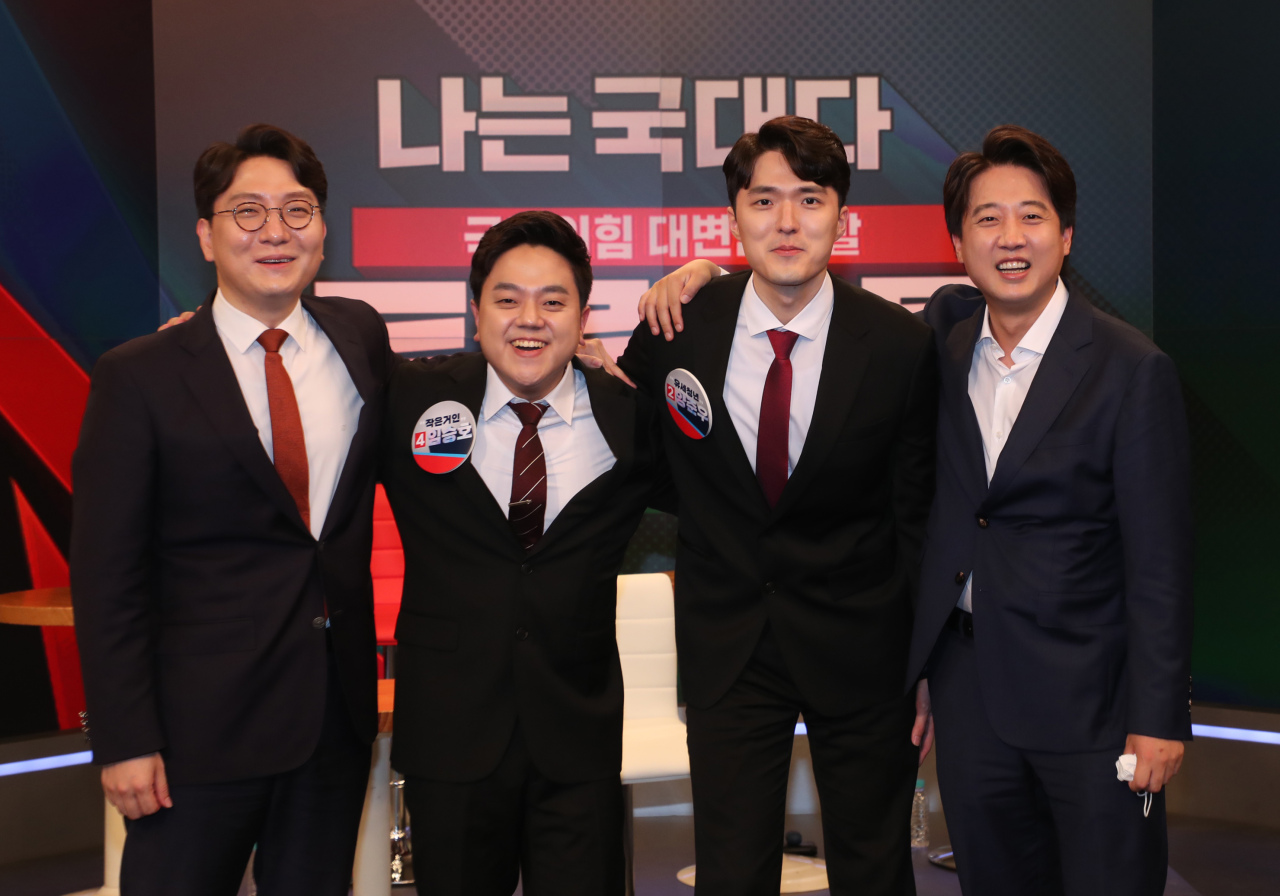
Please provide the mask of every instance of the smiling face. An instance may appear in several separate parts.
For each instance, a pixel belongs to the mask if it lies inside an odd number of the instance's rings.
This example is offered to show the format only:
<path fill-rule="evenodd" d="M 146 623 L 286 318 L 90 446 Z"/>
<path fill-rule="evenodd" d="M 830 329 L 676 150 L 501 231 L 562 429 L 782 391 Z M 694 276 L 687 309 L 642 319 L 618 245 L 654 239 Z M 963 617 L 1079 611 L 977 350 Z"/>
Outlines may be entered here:
<path fill-rule="evenodd" d="M 507 251 L 498 257 L 484 283 L 479 297 L 471 302 L 476 324 L 476 338 L 485 357 L 504 384 L 516 396 L 533 402 L 542 399 L 560 382 L 584 332 L 589 309 L 582 307 L 571 264 L 555 250 L 542 245 L 522 244 Z"/>
<path fill-rule="evenodd" d="M 764 302 L 784 324 L 810 300 L 822 284 L 834 243 L 845 232 L 849 208 L 840 205 L 836 189 L 800 179 L 793 171 L 782 152 L 770 151 L 760 155 L 755 164 L 750 183 L 738 192 L 734 205 L 729 209 L 732 233 L 742 243 L 745 256 L 753 271 L 756 289 Z"/>
<path fill-rule="evenodd" d="M 197 233 L 205 259 L 215 263 L 219 288 L 230 304 L 272 326 L 289 315 L 305 287 L 313 281 L 322 260 L 326 229 L 321 212 L 317 212 L 307 227 L 295 231 L 282 222 L 277 211 L 269 212 L 270 221 L 256 232 L 244 232 L 229 215 L 215 214 L 250 200 L 274 209 L 298 198 L 317 205 L 315 193 L 299 184 L 289 164 L 273 157 L 255 156 L 241 163 L 227 189 L 215 199 L 212 218 L 198 220 Z"/>
<path fill-rule="evenodd" d="M 987 169 L 975 177 L 971 184 L 960 236 L 952 236 L 956 257 L 965 267 L 967 273 L 983 294 L 991 308 L 1038 314 L 1052 298 L 1064 259 L 1070 252 L 1073 228 L 1063 228 L 1041 176 L 1026 168 L 1013 165 L 1001 165 Z"/>

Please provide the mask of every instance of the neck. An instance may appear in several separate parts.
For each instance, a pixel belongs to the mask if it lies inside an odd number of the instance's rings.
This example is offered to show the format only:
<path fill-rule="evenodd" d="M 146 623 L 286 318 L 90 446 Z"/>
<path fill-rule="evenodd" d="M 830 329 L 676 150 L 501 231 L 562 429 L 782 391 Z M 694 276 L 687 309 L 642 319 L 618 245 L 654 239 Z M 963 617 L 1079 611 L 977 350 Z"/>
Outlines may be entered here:
<path fill-rule="evenodd" d="M 286 300 L 260 302 L 248 301 L 220 287 L 221 296 L 231 306 L 248 315 L 269 328 L 276 328 L 291 314 L 300 301 L 300 296 L 295 296 Z"/>
<path fill-rule="evenodd" d="M 1012 352 L 1038 319 L 1053 297 L 1052 291 L 1046 298 L 1032 303 L 1011 307 L 988 302 L 987 306 L 990 329 L 993 337 L 1004 353 L 1003 360 L 1007 366 L 1012 366 Z"/>
<path fill-rule="evenodd" d="M 810 302 L 821 288 L 825 280 L 826 272 L 825 267 L 819 274 L 800 284 L 777 284 L 766 280 L 758 274 L 753 273 L 752 282 L 757 294 L 768 309 L 781 324 L 785 325 L 797 316 Z"/>

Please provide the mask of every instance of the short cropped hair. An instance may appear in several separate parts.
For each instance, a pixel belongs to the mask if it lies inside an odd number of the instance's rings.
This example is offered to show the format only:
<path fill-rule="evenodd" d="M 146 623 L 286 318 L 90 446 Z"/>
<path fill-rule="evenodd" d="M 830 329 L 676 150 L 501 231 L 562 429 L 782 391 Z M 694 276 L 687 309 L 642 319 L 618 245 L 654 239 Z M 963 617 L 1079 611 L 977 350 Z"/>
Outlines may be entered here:
<path fill-rule="evenodd" d="M 473 255 L 469 279 L 473 300 L 478 301 L 485 282 L 499 258 L 507 252 L 522 245 L 544 246 L 554 251 L 566 260 L 572 269 L 581 307 L 587 306 L 593 280 L 591 259 L 584 241 L 566 220 L 554 212 L 542 210 L 531 210 L 518 213 L 491 227 L 482 237 Z"/>
<path fill-rule="evenodd" d="M 784 116 L 765 122 L 756 133 L 744 134 L 737 140 L 724 161 L 723 166 L 730 207 L 736 207 L 737 194 L 750 185 L 757 160 L 766 152 L 775 151 L 781 152 L 795 175 L 802 180 L 833 188 L 837 194 L 841 205 L 845 205 L 850 185 L 850 170 L 843 142 L 829 127 L 813 120 L 797 116 Z"/>
<path fill-rule="evenodd" d="M 266 157 L 279 159 L 289 164 L 297 181 L 315 194 L 318 203 L 322 208 L 327 202 L 327 180 L 323 166 L 308 143 L 283 129 L 265 124 L 255 124 L 244 128 L 233 143 L 217 142 L 208 147 L 197 160 L 194 170 L 194 191 L 198 217 L 204 219 L 212 218 L 214 201 L 229 188 L 241 164 L 249 158 Z"/>
<path fill-rule="evenodd" d="M 983 142 L 982 151 L 961 153 L 952 163 L 944 180 L 943 199 L 947 229 L 952 236 L 961 237 L 963 220 L 968 208 L 970 188 L 974 178 L 993 167 L 1007 165 L 1022 167 L 1039 175 L 1044 183 L 1063 230 L 1074 227 L 1076 203 L 1076 184 L 1072 170 L 1062 154 L 1043 137 L 1017 125 L 1000 125 L 989 131 Z"/>

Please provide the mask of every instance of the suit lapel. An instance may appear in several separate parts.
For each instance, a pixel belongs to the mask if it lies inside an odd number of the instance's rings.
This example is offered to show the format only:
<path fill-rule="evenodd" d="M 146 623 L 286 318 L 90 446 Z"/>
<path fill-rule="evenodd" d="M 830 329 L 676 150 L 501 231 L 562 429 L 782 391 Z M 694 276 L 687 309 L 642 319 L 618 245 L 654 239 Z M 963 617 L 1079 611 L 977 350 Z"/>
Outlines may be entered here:
<path fill-rule="evenodd" d="M 180 329 L 178 340 L 183 349 L 190 354 L 192 362 L 182 374 L 186 386 L 227 448 L 270 499 L 301 528 L 306 529 L 295 503 L 262 445 L 259 434 L 247 407 L 237 379 L 213 320 L 211 309 L 213 299 L 212 294 L 192 319 Z"/>
<path fill-rule="evenodd" d="M 866 321 L 859 318 L 844 281 L 833 278 L 834 294 L 832 313 L 823 360 L 823 366 L 810 425 L 800 457 L 773 512 L 775 516 L 785 512 L 813 482 L 822 468 L 847 420 L 870 361 L 870 354 L 861 344 L 868 332 Z"/>
<path fill-rule="evenodd" d="M 741 280 L 740 287 L 728 295 L 718 298 L 715 310 L 708 314 L 696 340 L 694 372 L 705 388 L 712 410 L 712 438 L 721 453 L 727 470 L 738 480 L 739 488 L 758 494 L 762 508 L 765 504 L 764 496 L 724 400 L 724 390 L 728 364 L 743 294 L 750 272 L 746 272 Z"/>
<path fill-rule="evenodd" d="M 459 488 L 464 492 L 487 526 L 494 530 L 495 537 L 509 539 L 511 548 L 517 552 L 523 552 L 508 520 L 506 503 L 495 498 L 476 468 L 471 458 L 449 476 L 456 476 Z M 448 397 L 461 403 L 470 410 L 474 420 L 480 421 L 486 385 L 487 365 L 482 354 L 476 353 L 459 364 L 451 374 L 455 386 Z M 419 415 L 428 409 L 424 407 L 418 410 Z"/>
<path fill-rule="evenodd" d="M 959 467 L 959 477 L 975 506 L 987 492 L 987 479 L 982 436 L 968 390 L 968 385 L 974 349 L 985 313 L 985 304 L 979 302 L 973 314 L 955 325 L 947 335 L 940 362 L 943 406 L 955 430 L 956 438 L 951 442 L 957 450 L 940 452 L 940 456 Z"/>
<path fill-rule="evenodd" d="M 537 554 L 567 531 L 570 531 L 597 510 L 602 497 L 612 494 L 618 484 L 626 480 L 635 461 L 634 453 L 636 416 L 634 397 L 617 393 L 616 384 L 609 375 L 599 370 L 580 368 L 575 359 L 574 368 L 582 369 L 586 382 L 594 419 L 615 458 L 614 466 L 580 489 L 561 510 L 529 554 Z"/>
<path fill-rule="evenodd" d="M 1088 370 L 1090 359 L 1088 348 L 1092 341 L 1092 308 L 1082 299 L 1070 295 L 1066 308 L 1042 360 L 993 474 L 987 500 L 994 500 L 1006 489 L 1058 416 Z"/>
<path fill-rule="evenodd" d="M 370 367 L 370 353 L 353 327 L 328 305 L 314 302 L 305 297 L 301 300 L 303 306 L 330 341 L 346 368 L 363 402 L 353 436 L 321 532 L 321 540 L 350 512 L 349 507 L 359 496 L 371 467 L 375 462 L 374 453 L 381 426 L 381 384 Z"/>

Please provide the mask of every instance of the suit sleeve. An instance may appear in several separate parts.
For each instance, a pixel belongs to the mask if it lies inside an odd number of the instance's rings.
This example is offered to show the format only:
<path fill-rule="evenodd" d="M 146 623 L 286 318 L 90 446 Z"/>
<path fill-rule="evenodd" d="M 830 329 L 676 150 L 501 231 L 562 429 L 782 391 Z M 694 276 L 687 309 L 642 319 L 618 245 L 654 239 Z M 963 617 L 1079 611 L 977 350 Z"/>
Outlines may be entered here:
<path fill-rule="evenodd" d="M 1128 623 L 1129 733 L 1169 739 L 1191 738 L 1189 700 L 1192 603 L 1192 534 L 1189 441 L 1179 381 L 1171 359 L 1157 350 L 1143 357 L 1129 383 L 1119 415 L 1113 459 L 1116 503 L 1124 552 L 1126 613 Z"/>
<path fill-rule="evenodd" d="M 618 366 L 635 382 L 642 391 L 649 391 L 653 360 L 652 353 L 653 340 L 657 338 L 649 331 L 647 323 L 641 321 L 634 330 L 623 353 L 617 360 Z M 659 400 L 662 396 L 653 395 L 654 400 Z"/>
<path fill-rule="evenodd" d="M 156 496 L 157 447 L 151 414 L 124 358 L 109 352 L 97 364 L 73 462 L 74 503 L 70 569 L 76 633 L 79 646 L 95 763 L 106 764 L 157 752 L 165 746 L 154 680 L 157 598 L 153 591 L 151 550 Z"/>
<path fill-rule="evenodd" d="M 936 355 L 932 332 L 920 339 L 893 462 L 893 507 L 900 561 L 908 577 L 913 605 L 917 602 L 920 564 L 927 521 L 935 487 L 935 448 L 938 381 Z"/>

